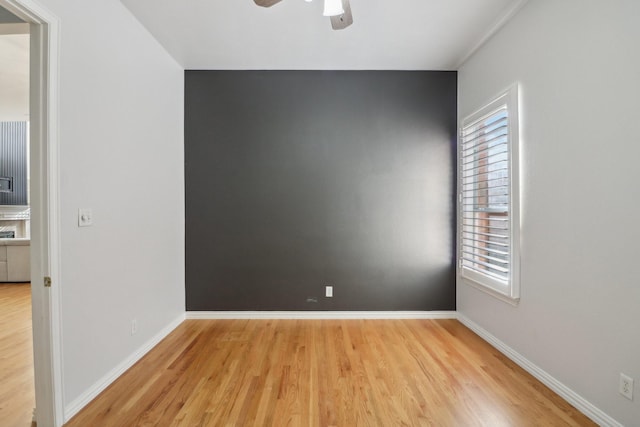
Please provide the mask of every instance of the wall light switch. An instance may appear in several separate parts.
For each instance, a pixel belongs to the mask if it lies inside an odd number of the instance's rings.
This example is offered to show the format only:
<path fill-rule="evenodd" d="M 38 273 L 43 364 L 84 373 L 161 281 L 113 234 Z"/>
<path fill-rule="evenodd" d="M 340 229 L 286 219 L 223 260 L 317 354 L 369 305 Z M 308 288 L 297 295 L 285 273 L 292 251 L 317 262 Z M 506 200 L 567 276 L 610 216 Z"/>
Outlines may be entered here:
<path fill-rule="evenodd" d="M 326 286 L 325 289 L 325 296 L 328 297 L 333 297 L 333 286 Z"/>
<path fill-rule="evenodd" d="M 84 227 L 91 226 L 92 224 L 92 210 L 90 209 L 85 208 L 82 208 L 78 209 L 78 226 L 80 227 Z"/>

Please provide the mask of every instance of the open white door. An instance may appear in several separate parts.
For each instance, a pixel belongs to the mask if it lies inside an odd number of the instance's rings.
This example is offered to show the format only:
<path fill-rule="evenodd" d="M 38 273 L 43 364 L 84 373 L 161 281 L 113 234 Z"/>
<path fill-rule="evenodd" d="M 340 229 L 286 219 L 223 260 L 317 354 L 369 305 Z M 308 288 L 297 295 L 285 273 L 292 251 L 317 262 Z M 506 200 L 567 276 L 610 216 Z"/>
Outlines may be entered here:
<path fill-rule="evenodd" d="M 30 24 L 31 41 L 30 52 L 30 86 L 31 220 L 31 266 L 34 364 L 36 403 L 36 420 L 39 427 L 61 426 L 64 421 L 64 404 L 63 400 L 60 317 L 60 289 L 58 203 L 58 143 L 57 138 L 59 21 L 54 15 L 32 0 L 0 0 L 0 5 Z M 45 279 L 51 280 L 52 287 L 45 286 Z"/>

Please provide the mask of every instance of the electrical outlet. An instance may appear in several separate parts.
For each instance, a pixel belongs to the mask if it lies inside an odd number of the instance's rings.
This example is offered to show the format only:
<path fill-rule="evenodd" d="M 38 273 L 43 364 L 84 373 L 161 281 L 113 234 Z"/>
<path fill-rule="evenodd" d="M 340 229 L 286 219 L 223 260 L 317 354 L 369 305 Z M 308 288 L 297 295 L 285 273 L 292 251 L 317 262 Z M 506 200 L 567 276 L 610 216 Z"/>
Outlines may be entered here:
<path fill-rule="evenodd" d="M 620 372 L 619 393 L 628 399 L 633 401 L 633 387 L 634 379 Z"/>
<path fill-rule="evenodd" d="M 333 297 L 333 286 L 325 286 L 325 296 L 328 297 Z"/>
<path fill-rule="evenodd" d="M 135 317 L 131 322 L 131 335 L 135 335 L 136 334 L 138 329 L 137 320 Z"/>

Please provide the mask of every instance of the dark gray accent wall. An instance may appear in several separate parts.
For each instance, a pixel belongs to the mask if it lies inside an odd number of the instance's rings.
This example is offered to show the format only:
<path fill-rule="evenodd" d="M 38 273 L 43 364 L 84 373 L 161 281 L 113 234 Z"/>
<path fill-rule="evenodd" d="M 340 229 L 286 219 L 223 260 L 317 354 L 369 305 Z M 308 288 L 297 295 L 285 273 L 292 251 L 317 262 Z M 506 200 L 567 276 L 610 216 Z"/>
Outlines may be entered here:
<path fill-rule="evenodd" d="M 455 310 L 454 251 L 455 206 L 456 72 L 366 71 L 186 71 L 185 96 L 186 264 L 186 305 L 188 311 L 213 310 Z M 334 298 L 324 298 L 324 285 L 334 285 Z"/>
<path fill-rule="evenodd" d="M 27 179 L 27 168 L 28 164 L 27 153 L 27 122 L 0 122 L 0 177 L 6 178 L 10 179 L 12 185 L 11 192 L 0 191 L 0 205 L 22 205 L 26 206 L 28 203 L 27 188 L 28 184 Z"/>

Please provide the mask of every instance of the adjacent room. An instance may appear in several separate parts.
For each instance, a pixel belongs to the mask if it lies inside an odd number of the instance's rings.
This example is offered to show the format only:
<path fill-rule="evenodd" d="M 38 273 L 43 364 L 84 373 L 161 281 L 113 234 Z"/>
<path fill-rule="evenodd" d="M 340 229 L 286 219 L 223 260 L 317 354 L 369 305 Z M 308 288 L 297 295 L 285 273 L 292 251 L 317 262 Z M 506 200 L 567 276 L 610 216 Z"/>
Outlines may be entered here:
<path fill-rule="evenodd" d="M 0 417 L 3 425 L 30 425 L 35 406 L 33 352 L 32 345 L 32 323 L 30 271 L 29 145 L 29 25 L 0 6 L 0 311 L 0 377 L 2 381 L 0 392 Z"/>
<path fill-rule="evenodd" d="M 0 385 L 0 418 L 36 426 L 236 425 L 355 426 L 359 425 L 510 426 L 640 426 L 639 382 L 640 376 L 640 289 L 632 272 L 640 205 L 635 199 L 640 150 L 635 131 L 640 111 L 640 3 L 635 0 L 397 0 L 253 0 L 173 2 L 162 0 L 107 0 L 95 3 L 58 0 L 0 0 L 8 14 L 30 24 L 30 102 L 25 119 L 2 119 L 0 238 L 1 317 L 21 320 L 23 346 L 14 346 L 2 330 L 2 373 L 21 365 L 20 384 L 36 392 L 28 397 Z M 25 198 L 20 200 L 21 173 L 9 135 L 23 135 L 31 164 Z M 29 251 L 21 280 L 10 280 L 8 249 L 16 246 Z"/>

